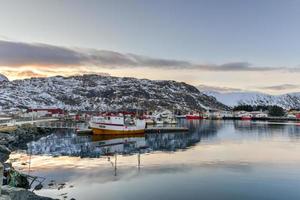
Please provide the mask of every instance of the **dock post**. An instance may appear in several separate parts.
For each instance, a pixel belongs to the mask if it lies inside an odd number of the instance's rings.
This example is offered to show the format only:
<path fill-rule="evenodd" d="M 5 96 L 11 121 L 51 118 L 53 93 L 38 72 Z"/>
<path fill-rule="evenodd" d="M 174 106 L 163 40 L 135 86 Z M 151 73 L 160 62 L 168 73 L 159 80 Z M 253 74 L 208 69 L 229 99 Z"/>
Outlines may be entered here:
<path fill-rule="evenodd" d="M 140 151 L 139 149 L 138 156 L 138 168 L 140 171 Z"/>
<path fill-rule="evenodd" d="M 117 176 L 117 153 L 115 151 L 115 161 L 114 168 L 115 174 L 113 175 Z"/>
<path fill-rule="evenodd" d="M 0 188 L 0 196 L 1 196 L 3 181 L 3 175 L 4 167 L 2 163 L 0 163 L 0 181 L 1 179 Z"/>

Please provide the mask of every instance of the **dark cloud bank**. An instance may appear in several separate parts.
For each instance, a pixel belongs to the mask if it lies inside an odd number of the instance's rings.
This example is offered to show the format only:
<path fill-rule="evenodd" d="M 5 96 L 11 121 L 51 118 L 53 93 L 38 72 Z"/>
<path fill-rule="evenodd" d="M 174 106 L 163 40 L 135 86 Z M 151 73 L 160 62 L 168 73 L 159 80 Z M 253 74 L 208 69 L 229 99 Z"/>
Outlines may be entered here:
<path fill-rule="evenodd" d="M 67 66 L 90 66 L 108 68 L 119 68 L 146 67 L 153 68 L 186 69 L 194 69 L 206 71 L 261 71 L 284 70 L 298 71 L 298 68 L 285 68 L 263 67 L 252 66 L 252 65 L 246 62 L 239 62 L 227 63 L 220 65 L 206 64 L 196 64 L 186 61 L 168 59 L 150 58 L 150 57 L 133 54 L 124 54 L 111 51 L 91 49 L 69 48 L 38 43 L 28 43 L 8 41 L 0 40 L 0 66 L 9 66 L 13 67 L 38 65 L 39 66 L 50 66 L 54 67 Z"/>

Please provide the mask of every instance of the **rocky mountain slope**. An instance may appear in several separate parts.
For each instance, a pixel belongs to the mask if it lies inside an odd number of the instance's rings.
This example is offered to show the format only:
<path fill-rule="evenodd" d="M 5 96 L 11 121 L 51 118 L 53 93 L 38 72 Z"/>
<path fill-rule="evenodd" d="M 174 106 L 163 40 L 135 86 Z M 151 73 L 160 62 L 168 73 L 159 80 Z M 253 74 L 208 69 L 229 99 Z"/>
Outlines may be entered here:
<path fill-rule="evenodd" d="M 33 107 L 37 108 L 46 107 L 57 107 L 69 110 L 92 110 L 105 111 L 116 110 L 139 109 L 155 110 L 158 109 L 168 109 L 173 110 L 177 109 L 182 111 L 195 110 L 203 110 L 209 108 L 226 109 L 228 108 L 213 97 L 208 96 L 202 93 L 195 87 L 182 82 L 168 81 L 157 81 L 144 79 L 128 78 L 122 78 L 109 76 L 93 75 L 84 75 L 82 76 L 63 77 L 59 76 L 46 78 L 34 78 L 21 80 L 17 80 L 9 82 L 6 81 L 0 82 L 0 108 L 7 109 L 18 107 Z"/>
<path fill-rule="evenodd" d="M 202 85 L 201 90 L 202 92 L 208 95 L 214 96 L 217 100 L 224 104 L 232 107 L 240 104 L 261 105 L 277 105 L 287 109 L 296 108 L 300 109 L 300 92 L 298 93 L 291 93 L 280 95 L 271 95 L 263 93 L 258 92 L 246 91 L 223 91 L 221 90 L 219 91 L 215 89 L 213 90 L 210 88 L 206 90 Z"/>

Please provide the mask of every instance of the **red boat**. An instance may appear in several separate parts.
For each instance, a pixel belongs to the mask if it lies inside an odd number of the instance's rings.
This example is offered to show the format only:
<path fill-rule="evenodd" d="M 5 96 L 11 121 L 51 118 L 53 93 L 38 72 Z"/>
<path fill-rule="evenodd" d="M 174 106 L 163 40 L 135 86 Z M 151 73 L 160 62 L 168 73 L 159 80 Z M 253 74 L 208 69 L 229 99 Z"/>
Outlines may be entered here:
<path fill-rule="evenodd" d="M 203 116 L 199 115 L 193 115 L 195 114 L 191 115 L 186 115 L 186 119 L 190 120 L 194 120 L 194 119 L 198 120 L 203 119 Z"/>
<path fill-rule="evenodd" d="M 253 118 L 250 116 L 243 116 L 242 115 L 241 120 L 251 120 Z"/>

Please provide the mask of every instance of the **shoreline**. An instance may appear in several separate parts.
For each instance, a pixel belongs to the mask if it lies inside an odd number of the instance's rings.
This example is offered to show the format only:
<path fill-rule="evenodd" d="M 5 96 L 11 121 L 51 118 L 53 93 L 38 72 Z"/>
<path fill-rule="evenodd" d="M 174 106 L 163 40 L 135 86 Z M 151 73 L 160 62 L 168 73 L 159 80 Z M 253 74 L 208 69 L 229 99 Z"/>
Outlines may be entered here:
<path fill-rule="evenodd" d="M 12 128 L 2 129 L 0 131 L 0 161 L 2 165 L 8 160 L 10 155 L 12 151 L 19 149 L 27 149 L 27 142 L 38 140 L 38 139 L 51 133 L 51 128 L 40 128 L 30 124 L 26 124 Z M 52 198 L 48 197 L 39 196 L 32 192 L 23 188 L 16 187 L 12 187 L 7 185 L 1 185 L 1 199 L 10 200 L 18 199 L 39 200 L 52 200 Z"/>

